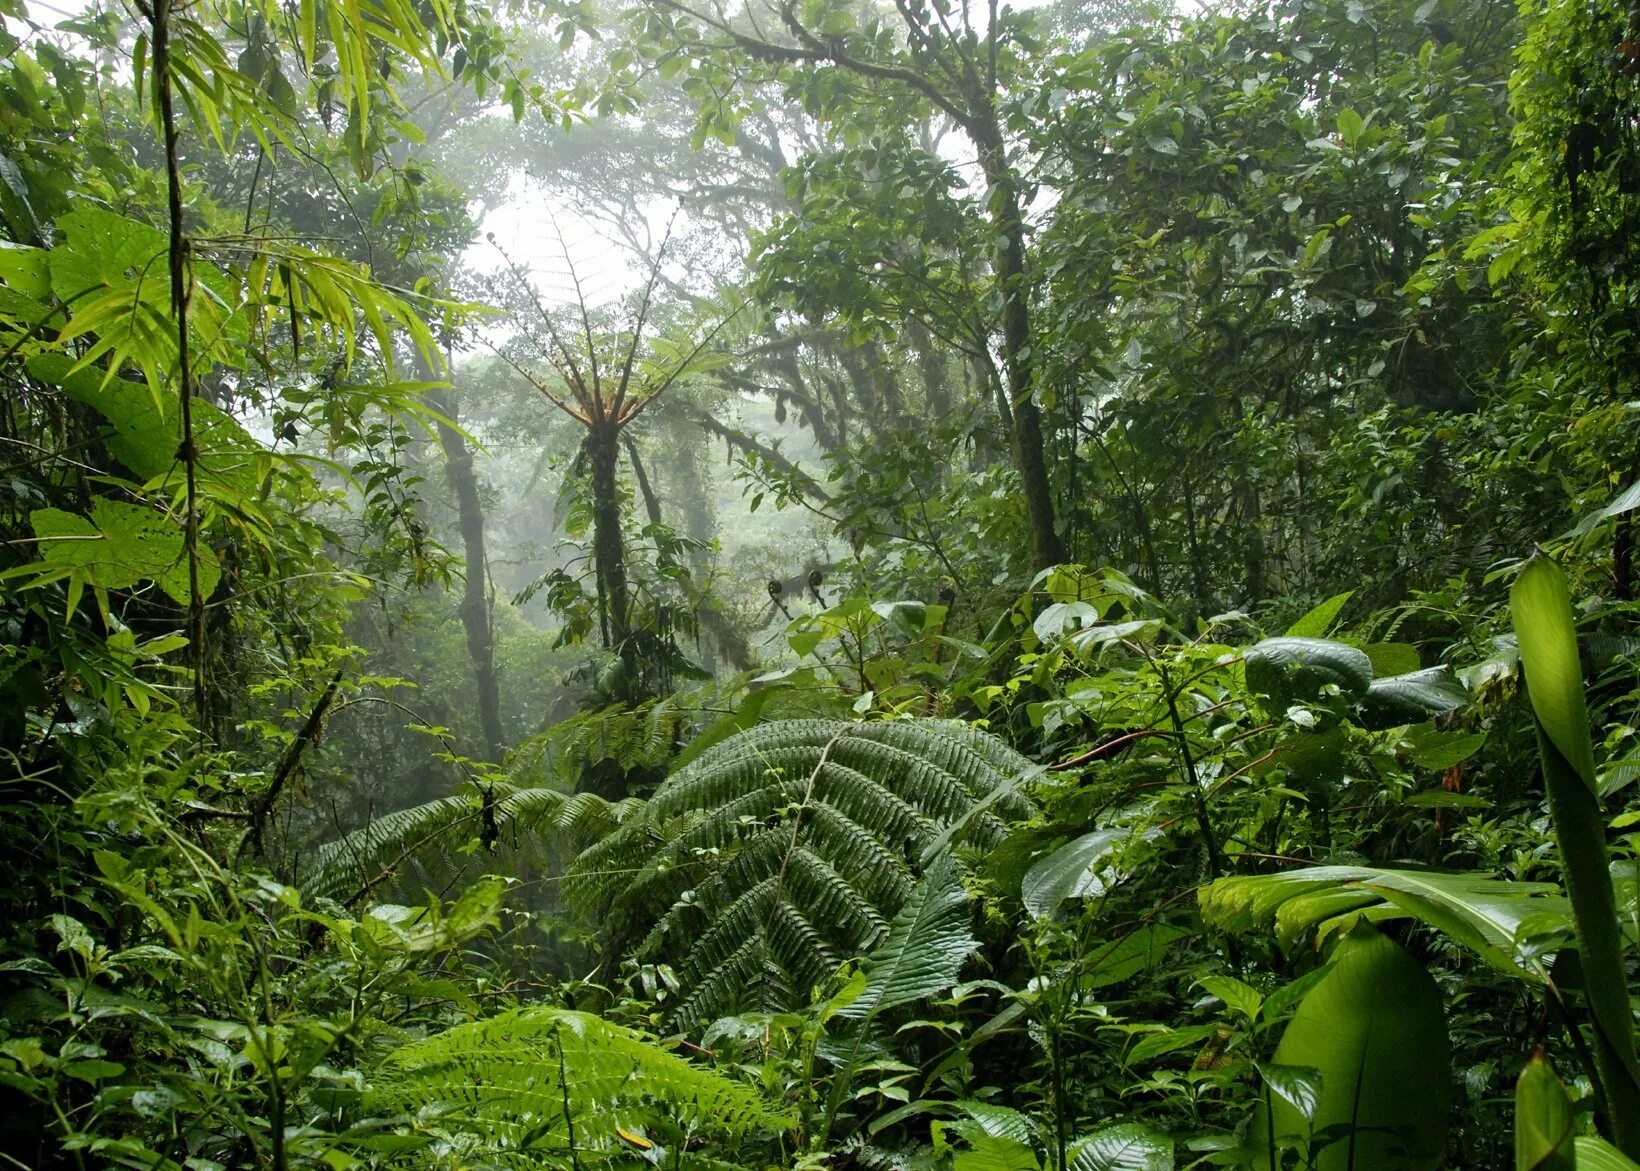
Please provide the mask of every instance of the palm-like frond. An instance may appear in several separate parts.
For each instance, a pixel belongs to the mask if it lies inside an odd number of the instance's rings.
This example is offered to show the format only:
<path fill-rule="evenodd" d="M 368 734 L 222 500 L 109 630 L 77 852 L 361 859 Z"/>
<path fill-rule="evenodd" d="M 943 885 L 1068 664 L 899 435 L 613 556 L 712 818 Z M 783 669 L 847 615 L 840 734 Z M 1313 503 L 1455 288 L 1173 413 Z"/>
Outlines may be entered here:
<path fill-rule="evenodd" d="M 298 884 L 308 896 L 352 900 L 390 882 L 395 889 L 419 894 L 426 889 L 442 894 L 491 867 L 483 856 L 462 850 L 478 834 L 482 824 L 483 796 L 476 792 L 442 798 L 382 816 L 360 829 L 317 847 L 302 870 Z M 593 794 L 568 794 L 548 788 L 511 789 L 497 783 L 494 809 L 498 842 L 512 852 L 546 836 L 555 836 L 578 846 L 608 834 L 642 804 L 633 800 L 612 804 Z"/>
<path fill-rule="evenodd" d="M 704 1137 L 735 1139 L 784 1129 L 791 1121 L 770 1108 L 753 1089 L 675 1056 L 644 1036 L 585 1013 L 548 1006 L 529 1006 L 456 1027 L 393 1051 L 375 1071 L 365 1106 L 376 1114 L 415 1114 L 443 1129 L 478 1137 L 488 1159 L 506 1165 L 554 1167 L 632 1159 L 634 1152 L 618 1131 L 640 1137 L 656 1118 Z"/>
<path fill-rule="evenodd" d="M 683 981 L 680 1024 L 706 1020 L 743 1008 L 782 1008 L 804 1003 L 845 959 L 865 954 L 881 943 L 917 881 L 924 851 L 950 827 L 966 820 L 962 833 L 981 847 L 1000 841 L 1007 818 L 1024 816 L 1030 805 L 1010 785 L 1030 769 L 1029 762 L 993 738 L 960 724 L 931 720 L 854 724 L 816 719 L 763 724 L 715 745 L 667 779 L 643 812 L 579 857 L 567 877 L 569 899 L 600 919 L 617 916 L 648 931 L 638 953 L 667 956 Z"/>

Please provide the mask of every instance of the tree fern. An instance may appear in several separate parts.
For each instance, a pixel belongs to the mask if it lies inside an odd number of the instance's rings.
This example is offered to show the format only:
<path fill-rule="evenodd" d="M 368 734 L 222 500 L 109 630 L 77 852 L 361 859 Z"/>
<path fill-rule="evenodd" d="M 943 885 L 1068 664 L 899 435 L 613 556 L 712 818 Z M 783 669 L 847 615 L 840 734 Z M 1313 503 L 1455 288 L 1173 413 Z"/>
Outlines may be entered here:
<path fill-rule="evenodd" d="M 691 1064 L 639 1034 L 588 1014 L 549 1006 L 530 1006 L 459 1026 L 397 1049 L 374 1071 L 365 1106 L 379 1115 L 412 1114 L 424 1125 L 469 1137 L 490 1163 L 537 1168 L 629 1161 L 654 1124 L 708 1138 L 741 1139 L 786 1128 L 791 1120 L 770 1109 L 752 1088 Z"/>
<path fill-rule="evenodd" d="M 309 896 L 351 900 L 388 883 L 396 890 L 417 894 L 426 889 L 442 894 L 489 868 L 485 858 L 464 849 L 480 832 L 483 814 L 483 797 L 474 792 L 450 796 L 381 816 L 360 829 L 314 849 L 299 878 L 299 885 Z M 494 808 L 498 844 L 504 848 L 508 861 L 518 851 L 545 837 L 556 836 L 578 845 L 608 834 L 642 803 L 634 801 L 611 804 L 592 794 L 568 794 L 548 788 L 512 789 L 498 782 Z"/>
<path fill-rule="evenodd" d="M 717 744 L 668 778 L 639 816 L 579 857 L 569 875 L 569 897 L 592 915 L 631 923 L 646 934 L 636 951 L 671 961 L 684 985 L 676 1012 L 680 1024 L 706 1020 L 743 1008 L 781 1008 L 803 1003 L 845 959 L 865 954 L 881 943 L 917 881 L 923 854 L 950 826 L 968 819 L 962 834 L 981 847 L 1000 842 L 1007 819 L 1028 813 L 1028 802 L 1009 787 L 1030 769 L 1029 762 L 990 737 L 961 724 L 929 720 L 855 724 L 816 719 L 763 724 Z"/>
<path fill-rule="evenodd" d="M 686 707 L 675 695 L 635 706 L 617 705 L 576 713 L 523 743 L 515 755 L 511 770 L 514 779 L 526 785 L 577 787 L 584 773 L 598 766 L 611 767 L 623 773 L 664 768 L 690 727 Z"/>

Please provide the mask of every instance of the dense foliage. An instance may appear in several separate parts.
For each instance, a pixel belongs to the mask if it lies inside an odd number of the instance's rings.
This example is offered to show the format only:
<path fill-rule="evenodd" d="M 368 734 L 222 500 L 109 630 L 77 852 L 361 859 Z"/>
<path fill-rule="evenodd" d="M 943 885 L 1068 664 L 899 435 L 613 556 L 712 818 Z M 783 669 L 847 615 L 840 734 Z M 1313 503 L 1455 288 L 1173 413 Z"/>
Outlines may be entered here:
<path fill-rule="evenodd" d="M 76 13 L 0 0 L 0 1166 L 80 1169 L 766 1167 L 994 1171 L 1597 1169 L 1640 1166 L 1640 1072 L 1633 1007 L 1640 936 L 1640 642 L 1635 519 L 1640 510 L 1640 11 L 1618 0 L 1244 0 L 1187 12 L 1135 4 L 661 0 L 451 4 L 443 0 L 109 0 Z"/>

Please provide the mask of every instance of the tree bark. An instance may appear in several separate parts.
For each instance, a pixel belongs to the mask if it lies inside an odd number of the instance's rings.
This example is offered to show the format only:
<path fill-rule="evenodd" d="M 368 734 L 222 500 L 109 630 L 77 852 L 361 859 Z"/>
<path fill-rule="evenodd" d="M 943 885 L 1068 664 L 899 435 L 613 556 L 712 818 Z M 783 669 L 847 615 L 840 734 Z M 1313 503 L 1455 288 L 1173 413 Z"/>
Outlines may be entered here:
<path fill-rule="evenodd" d="M 620 444 L 620 426 L 610 420 L 590 425 L 586 440 L 586 448 L 593 517 L 593 561 L 606 646 L 628 661 L 632 656 L 628 588 L 624 555 L 624 537 L 621 524 L 618 472 Z"/>
<path fill-rule="evenodd" d="M 445 459 L 445 472 L 456 502 L 466 566 L 463 599 L 458 608 L 475 677 L 477 701 L 486 760 L 499 764 L 505 748 L 498 680 L 494 660 L 493 635 L 487 589 L 488 579 L 483 510 L 471 450 L 457 428 L 441 421 L 436 427 Z M 457 417 L 452 395 L 442 390 L 428 392 L 428 401 L 437 412 L 454 422 Z"/>
<path fill-rule="evenodd" d="M 1038 570 L 1062 562 L 1066 556 L 1057 528 L 1045 452 L 1040 409 L 1034 396 L 1028 277 L 1023 242 L 1023 224 L 1017 181 L 1006 156 L 1006 147 L 990 101 L 973 94 L 969 104 L 975 115 L 968 128 L 976 144 L 979 162 L 990 187 L 989 208 L 994 235 L 994 267 L 1001 300 L 1002 356 L 1011 413 L 1014 454 L 1032 536 L 1034 565 Z"/>

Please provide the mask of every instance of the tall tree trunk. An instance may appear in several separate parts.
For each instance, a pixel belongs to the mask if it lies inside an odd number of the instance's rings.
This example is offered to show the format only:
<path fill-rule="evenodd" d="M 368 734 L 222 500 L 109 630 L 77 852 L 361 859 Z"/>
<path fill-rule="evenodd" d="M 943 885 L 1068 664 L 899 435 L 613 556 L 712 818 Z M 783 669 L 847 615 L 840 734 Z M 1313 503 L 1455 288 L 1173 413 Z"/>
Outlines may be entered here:
<path fill-rule="evenodd" d="M 968 128 L 976 144 L 979 162 L 990 187 L 989 208 L 993 233 L 995 275 L 1001 300 L 1002 356 L 1012 417 L 1012 441 L 1033 541 L 1034 565 L 1039 569 L 1062 562 L 1066 556 L 1057 528 L 1045 452 L 1040 408 L 1034 396 L 1029 295 L 1018 184 L 1006 155 L 1006 147 L 990 100 L 975 93 L 968 103 L 974 115 Z"/>
<path fill-rule="evenodd" d="M 471 451 L 460 432 L 454 427 L 441 421 L 436 428 L 444 455 L 446 476 L 456 501 L 466 566 L 463 599 L 458 608 L 476 681 L 476 694 L 486 759 L 494 764 L 500 761 L 505 748 L 498 680 L 494 662 L 493 633 L 490 618 L 487 561 L 483 511 Z M 435 410 L 453 422 L 458 418 L 452 394 L 440 390 L 428 392 L 428 401 Z"/>
<path fill-rule="evenodd" d="M 634 649 L 630 644 L 630 616 L 618 482 L 620 426 L 605 420 L 590 426 L 585 440 L 593 513 L 593 555 L 596 581 L 607 648 L 615 651 L 625 660 L 631 660 Z"/>

